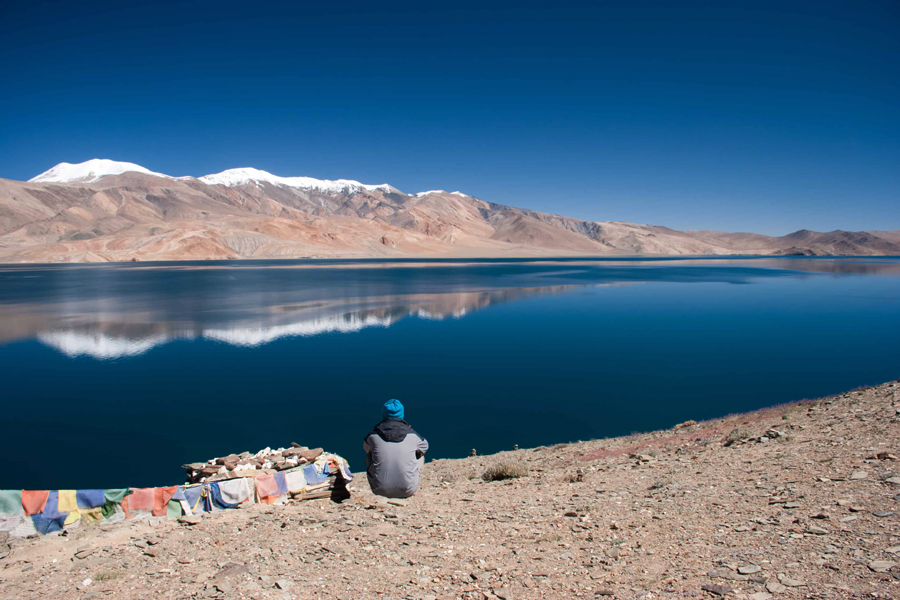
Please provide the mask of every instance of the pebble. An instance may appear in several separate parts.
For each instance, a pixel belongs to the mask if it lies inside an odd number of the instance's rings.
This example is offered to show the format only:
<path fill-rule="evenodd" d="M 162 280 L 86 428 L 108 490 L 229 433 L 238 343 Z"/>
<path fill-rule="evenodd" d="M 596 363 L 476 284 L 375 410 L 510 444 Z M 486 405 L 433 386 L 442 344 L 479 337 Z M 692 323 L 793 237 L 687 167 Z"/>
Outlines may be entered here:
<path fill-rule="evenodd" d="M 773 581 L 769 581 L 766 585 L 766 589 L 773 594 L 777 594 L 786 591 L 787 587 L 779 582 Z"/>
<path fill-rule="evenodd" d="M 221 581 L 216 583 L 214 587 L 220 592 L 226 594 L 230 594 L 233 590 L 233 585 L 227 581 Z"/>
<path fill-rule="evenodd" d="M 867 478 L 869 474 L 865 471 L 855 471 L 857 472 L 853 472 L 850 476 L 850 480 L 863 480 Z"/>
<path fill-rule="evenodd" d="M 774 598 L 774 596 L 767 592 L 760 591 L 752 594 L 749 596 L 750 600 L 770 600 Z"/>
<path fill-rule="evenodd" d="M 877 512 L 873 512 L 874 516 L 883 518 L 892 516 L 896 513 L 892 512 L 884 511 L 881 511 Z"/>
<path fill-rule="evenodd" d="M 719 596 L 724 596 L 728 595 L 731 591 L 731 589 L 727 587 L 714 584 L 704 584 L 700 587 L 703 590 Z"/>
<path fill-rule="evenodd" d="M 709 571 L 707 575 L 711 578 L 720 578 L 735 581 L 745 581 L 750 578 L 746 575 L 738 574 L 726 569 L 718 569 L 716 570 Z"/>
<path fill-rule="evenodd" d="M 746 565 L 738 568 L 738 572 L 741 574 L 748 575 L 754 574 L 762 570 L 760 566 L 754 565 Z"/>
<path fill-rule="evenodd" d="M 826 529 L 819 527 L 815 526 L 811 526 L 806 530 L 810 533 L 817 535 L 827 535 L 828 531 Z"/>
<path fill-rule="evenodd" d="M 224 565 L 213 577 L 214 579 L 219 580 L 248 573 L 250 572 L 246 565 L 231 562 Z"/>
<path fill-rule="evenodd" d="M 873 561 L 867 564 L 869 569 L 875 572 L 884 573 L 890 572 L 888 571 L 898 563 L 887 561 Z"/>
<path fill-rule="evenodd" d="M 806 585 L 804 582 L 792 578 L 786 577 L 779 577 L 779 580 L 782 585 L 789 587 L 802 587 Z"/>

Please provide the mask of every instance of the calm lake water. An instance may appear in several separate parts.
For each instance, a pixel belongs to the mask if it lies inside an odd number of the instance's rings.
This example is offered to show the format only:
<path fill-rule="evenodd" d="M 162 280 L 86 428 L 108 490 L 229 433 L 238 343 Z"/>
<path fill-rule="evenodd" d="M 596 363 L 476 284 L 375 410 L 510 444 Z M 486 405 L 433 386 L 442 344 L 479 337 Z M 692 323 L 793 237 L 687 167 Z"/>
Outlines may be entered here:
<path fill-rule="evenodd" d="M 429 457 L 461 457 L 476 447 L 480 453 L 632 433 L 832 393 L 900 377 L 900 259 L 761 258 L 757 259 L 704 259 L 421 262 L 282 261 L 93 265 L 0 265 L 0 392 L 4 429 L 0 442 L 0 488 L 46 489 L 168 485 L 183 482 L 181 464 L 237 452 L 299 443 L 343 454 L 355 470 L 363 470 L 362 438 L 379 419 L 381 403 L 394 396 L 405 403 L 408 421 L 432 443 Z"/>

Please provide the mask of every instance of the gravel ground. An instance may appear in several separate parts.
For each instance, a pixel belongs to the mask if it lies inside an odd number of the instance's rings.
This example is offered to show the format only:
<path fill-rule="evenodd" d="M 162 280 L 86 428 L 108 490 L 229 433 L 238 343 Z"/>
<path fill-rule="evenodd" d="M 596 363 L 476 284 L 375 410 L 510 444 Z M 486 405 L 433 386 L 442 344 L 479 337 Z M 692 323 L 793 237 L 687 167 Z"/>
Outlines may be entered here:
<path fill-rule="evenodd" d="M 352 498 L 340 504 L 323 499 L 277 507 L 260 505 L 212 514 L 195 526 L 162 520 L 78 529 L 61 536 L 9 541 L 9 556 L 0 560 L 0 598 L 284 598 L 397 599 L 678 598 L 900 598 L 900 383 L 894 382 L 835 396 L 645 434 L 428 463 L 419 493 L 408 501 L 387 501 L 370 493 L 363 475 L 356 479 Z M 481 477 L 491 466 L 501 473 L 519 466 L 523 477 L 487 482 Z"/>

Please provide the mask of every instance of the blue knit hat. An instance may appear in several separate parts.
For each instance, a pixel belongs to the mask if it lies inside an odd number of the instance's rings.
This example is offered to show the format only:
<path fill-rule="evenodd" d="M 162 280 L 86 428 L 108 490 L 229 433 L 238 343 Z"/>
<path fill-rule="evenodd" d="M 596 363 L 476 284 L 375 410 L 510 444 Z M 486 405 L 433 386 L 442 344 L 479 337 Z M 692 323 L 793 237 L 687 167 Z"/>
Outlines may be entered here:
<path fill-rule="evenodd" d="M 384 404 L 383 411 L 383 419 L 398 419 L 402 420 L 404 417 L 404 408 L 401 402 L 395 399 L 392 399 Z"/>

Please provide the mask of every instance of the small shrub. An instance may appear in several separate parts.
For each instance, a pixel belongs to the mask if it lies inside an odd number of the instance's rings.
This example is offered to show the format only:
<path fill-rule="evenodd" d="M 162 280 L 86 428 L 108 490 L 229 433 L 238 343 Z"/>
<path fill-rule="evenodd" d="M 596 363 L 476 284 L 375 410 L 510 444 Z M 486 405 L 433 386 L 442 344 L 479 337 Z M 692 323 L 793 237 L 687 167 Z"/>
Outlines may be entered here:
<path fill-rule="evenodd" d="M 567 474 L 563 476 L 563 481 L 569 483 L 583 482 L 585 473 L 583 468 L 577 468 L 575 472 Z"/>
<path fill-rule="evenodd" d="M 725 446 L 730 446 L 738 442 L 750 438 L 750 434 L 747 430 L 737 427 L 730 431 L 725 438 Z"/>
<path fill-rule="evenodd" d="M 497 481 L 516 478 L 523 477 L 528 475 L 528 468 L 523 464 L 515 462 L 506 462 L 504 463 L 499 463 L 488 468 L 482 475 L 482 479 L 486 482 Z"/>

